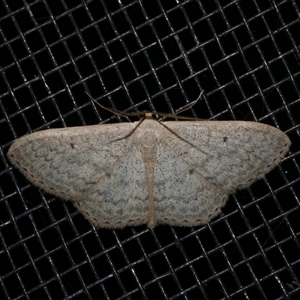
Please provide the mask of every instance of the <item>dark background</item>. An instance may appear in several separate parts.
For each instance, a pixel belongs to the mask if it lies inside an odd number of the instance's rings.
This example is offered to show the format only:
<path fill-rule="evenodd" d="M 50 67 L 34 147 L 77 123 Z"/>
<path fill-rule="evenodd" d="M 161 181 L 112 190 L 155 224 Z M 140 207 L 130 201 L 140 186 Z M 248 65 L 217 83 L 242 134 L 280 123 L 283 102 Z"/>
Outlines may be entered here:
<path fill-rule="evenodd" d="M 292 0 L 280 1 L 239 0 L 231 1 L 193 0 L 140 1 L 136 0 L 71 0 L 43 1 L 0 0 L 0 274 L 0 299 L 300 299 L 300 293 L 300 209 L 299 167 L 300 79 L 300 3 Z M 154 110 L 172 113 L 194 100 L 204 90 L 203 98 L 184 115 L 192 117 L 226 120 L 245 120 L 258 121 L 278 127 L 289 136 L 293 144 L 283 162 L 264 178 L 250 187 L 231 196 L 221 215 L 206 225 L 193 228 L 159 226 L 152 230 L 145 226 L 131 227 L 120 230 L 95 229 L 75 209 L 72 204 L 45 193 L 32 185 L 10 164 L 6 156 L 8 148 L 15 139 L 32 132 L 48 128 L 78 126 L 110 122 L 125 121 L 95 106 L 84 93 L 86 89 L 103 105 L 126 111 Z"/>

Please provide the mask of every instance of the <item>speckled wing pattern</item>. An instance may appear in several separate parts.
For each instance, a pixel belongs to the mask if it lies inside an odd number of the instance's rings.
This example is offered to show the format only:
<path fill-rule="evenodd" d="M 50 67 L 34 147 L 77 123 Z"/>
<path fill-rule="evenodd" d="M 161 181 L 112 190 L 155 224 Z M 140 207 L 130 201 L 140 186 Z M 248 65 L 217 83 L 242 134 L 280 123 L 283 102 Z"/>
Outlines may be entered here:
<path fill-rule="evenodd" d="M 164 122 L 164 126 L 155 120 L 146 118 L 139 126 L 135 123 L 123 123 L 47 130 L 31 134 L 16 141 L 9 150 L 8 156 L 13 164 L 34 184 L 46 191 L 67 200 L 71 200 L 81 213 L 96 226 L 111 228 L 120 228 L 125 226 L 145 224 L 151 227 L 161 223 L 182 226 L 194 226 L 206 223 L 218 214 L 227 201 L 229 194 L 246 187 L 262 177 L 279 163 L 289 149 L 290 142 L 287 136 L 276 128 L 259 123 L 232 121 L 206 121 Z"/>

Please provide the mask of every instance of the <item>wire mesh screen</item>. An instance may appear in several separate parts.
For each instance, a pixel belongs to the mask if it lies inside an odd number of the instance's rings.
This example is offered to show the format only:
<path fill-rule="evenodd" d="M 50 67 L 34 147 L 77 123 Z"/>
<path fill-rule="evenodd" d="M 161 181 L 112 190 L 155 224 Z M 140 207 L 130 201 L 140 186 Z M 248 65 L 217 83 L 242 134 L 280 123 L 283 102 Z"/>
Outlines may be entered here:
<path fill-rule="evenodd" d="M 137 0 L 61 0 L 57 1 L 37 0 L 1 1 L 0 6 L 0 163 L 0 240 L 0 299 L 300 299 L 299 187 L 300 59 L 300 9 L 299 2 L 292 0 L 275 1 L 241 0 L 226 1 L 192 0 L 145 1 Z M 204 91 L 202 98 L 185 115 L 204 119 L 257 121 L 272 125 L 287 133 L 293 143 L 290 151 L 279 166 L 249 188 L 232 195 L 220 215 L 206 225 L 190 228 L 159 226 L 152 229 L 142 226 L 113 230 L 94 228 L 70 203 L 43 192 L 29 183 L 9 162 L 5 153 L 14 140 L 29 133 L 45 129 L 126 121 L 98 107 L 86 96 L 86 90 L 101 104 L 123 111 L 152 111 L 175 112 L 197 98 Z"/>

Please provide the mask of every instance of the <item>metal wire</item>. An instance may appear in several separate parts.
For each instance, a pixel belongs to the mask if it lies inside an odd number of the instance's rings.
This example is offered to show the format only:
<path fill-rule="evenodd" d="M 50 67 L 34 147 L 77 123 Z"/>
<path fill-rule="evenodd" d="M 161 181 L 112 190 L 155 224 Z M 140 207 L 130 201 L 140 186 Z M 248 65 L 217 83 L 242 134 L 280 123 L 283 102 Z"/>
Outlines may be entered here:
<path fill-rule="evenodd" d="M 217 1 L 194 0 L 152 1 L 131 0 L 13 1 L 1 0 L 0 5 L 0 207 L 0 299 L 282 299 L 299 299 L 300 293 L 299 153 L 300 149 L 299 133 L 300 23 L 300 5 L 294 0 L 270 1 L 247 0 Z M 97 108 L 85 94 L 86 90 L 105 106 L 126 111 L 149 110 L 175 112 L 197 98 L 204 89 L 204 97 L 186 114 L 191 117 L 218 119 L 254 120 L 277 126 L 288 134 L 293 144 L 290 152 L 277 168 L 250 188 L 232 195 L 222 214 L 207 225 L 195 228 L 183 228 L 160 226 L 151 231 L 144 226 L 114 231 L 94 228 L 79 214 L 71 204 L 44 193 L 29 183 L 7 160 L 6 153 L 13 140 L 28 133 L 47 128 L 96 124 L 100 122 L 119 122 L 120 118 Z"/>

